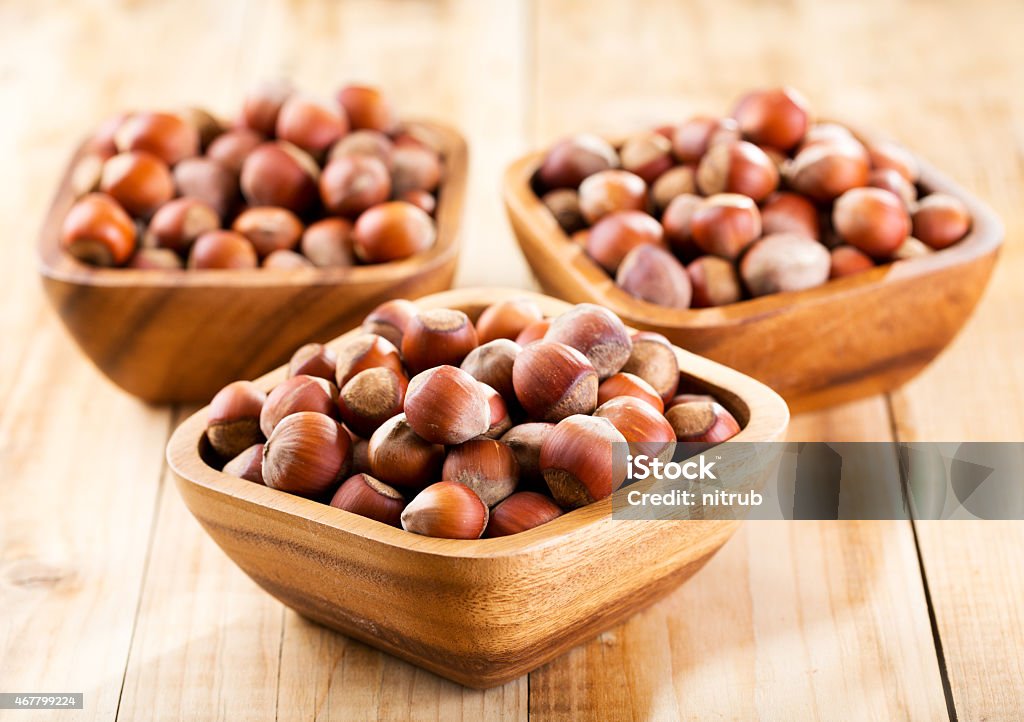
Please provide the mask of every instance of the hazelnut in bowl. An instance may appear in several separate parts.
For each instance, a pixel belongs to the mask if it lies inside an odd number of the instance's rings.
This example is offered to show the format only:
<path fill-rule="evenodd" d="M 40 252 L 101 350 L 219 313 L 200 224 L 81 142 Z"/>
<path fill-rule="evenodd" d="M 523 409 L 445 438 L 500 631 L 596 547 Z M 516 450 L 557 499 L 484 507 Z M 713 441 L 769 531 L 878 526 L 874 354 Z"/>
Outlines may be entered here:
<path fill-rule="evenodd" d="M 197 109 L 127 113 L 104 124 L 75 152 L 44 223 L 38 247 L 44 290 L 79 347 L 116 385 L 149 402 L 204 401 L 231 379 L 254 377 L 284 362 L 295 348 L 308 341 L 325 341 L 356 325 L 367 312 L 394 295 L 413 297 L 450 288 L 458 256 L 458 230 L 466 180 L 467 148 L 459 132 L 438 122 L 398 119 L 389 100 L 374 88 L 347 85 L 329 100 L 313 99 L 284 83 L 262 85 L 248 94 L 236 119 L 228 123 Z"/>
<path fill-rule="evenodd" d="M 390 301 L 369 315 L 361 327 L 325 345 L 309 345 L 297 351 L 290 364 L 252 382 L 234 382 L 177 429 L 168 444 L 168 460 L 188 508 L 233 561 L 268 592 L 304 616 L 459 683 L 480 688 L 499 685 L 530 671 L 644 608 L 693 575 L 733 534 L 740 521 L 708 518 L 647 521 L 612 517 L 615 442 L 649 444 L 660 452 L 682 440 L 703 443 L 782 440 L 789 420 L 783 400 L 761 382 L 672 346 L 662 336 L 629 330 L 607 309 L 514 290 L 464 289 L 407 301 Z"/>
<path fill-rule="evenodd" d="M 505 204 L 521 248 L 545 291 L 566 301 L 604 304 L 632 326 L 662 333 L 675 344 L 753 376 L 780 392 L 794 412 L 830 405 L 893 389 L 917 374 L 954 338 L 977 304 L 993 268 L 1003 236 L 1002 225 L 988 206 L 896 142 L 833 122 L 816 120 L 806 100 L 790 87 L 752 91 L 737 102 L 730 117 L 698 117 L 614 141 L 583 133 L 515 161 L 505 173 Z"/>

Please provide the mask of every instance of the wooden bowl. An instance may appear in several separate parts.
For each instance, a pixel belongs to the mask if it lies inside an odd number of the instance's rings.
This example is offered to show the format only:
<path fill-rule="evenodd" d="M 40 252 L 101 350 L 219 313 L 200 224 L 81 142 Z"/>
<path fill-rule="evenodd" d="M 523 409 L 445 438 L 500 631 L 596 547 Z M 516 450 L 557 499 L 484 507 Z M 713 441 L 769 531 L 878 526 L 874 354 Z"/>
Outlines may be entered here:
<path fill-rule="evenodd" d="M 128 392 L 150 402 L 206 401 L 229 381 L 254 377 L 284 362 L 297 347 L 308 341 L 325 341 L 354 326 L 377 304 L 394 297 L 415 297 L 451 287 L 458 254 L 457 235 L 466 183 L 467 151 L 463 137 L 454 129 L 428 122 L 412 122 L 412 126 L 435 143 L 445 159 L 445 178 L 439 193 L 436 216 L 438 240 L 432 249 L 402 261 L 377 265 L 335 269 L 174 271 L 96 268 L 79 262 L 59 250 L 60 224 L 74 201 L 70 178 L 83 149 L 72 160 L 45 221 L 40 240 L 41 272 L 46 293 L 78 345 L 103 373 Z"/>
<path fill-rule="evenodd" d="M 572 302 L 591 302 L 607 306 L 631 326 L 660 332 L 677 345 L 753 376 L 779 392 L 795 412 L 841 403 L 892 389 L 912 378 L 952 340 L 979 301 L 994 265 L 1004 232 L 1000 221 L 988 207 L 926 163 L 921 163 L 921 185 L 928 190 L 950 193 L 966 203 L 974 217 L 971 233 L 955 246 L 922 258 L 891 263 L 805 291 L 774 294 L 721 307 L 701 309 L 671 309 L 640 300 L 621 290 L 610 276 L 570 240 L 532 189 L 531 182 L 545 154 L 538 151 L 517 160 L 506 171 L 503 190 L 507 211 L 523 252 L 545 292 Z"/>
<path fill-rule="evenodd" d="M 170 439 L 167 456 L 187 506 L 223 550 L 264 589 L 300 614 L 457 682 L 479 688 L 499 685 L 528 672 L 649 605 L 696 572 L 736 530 L 737 521 L 627 521 L 610 519 L 611 498 L 574 511 L 536 529 L 509 537 L 468 541 L 425 538 L 319 503 L 225 475 L 204 462 L 206 409 L 185 420 Z M 683 376 L 718 396 L 744 426 L 736 440 L 762 441 L 782 439 L 788 422 L 787 407 L 778 395 L 749 377 L 687 352 L 677 351 Z M 417 302 L 422 307 L 454 307 L 475 317 L 486 305 L 505 298 L 531 297 L 549 314 L 559 314 L 568 305 L 548 297 L 511 290 L 479 289 L 435 294 Z M 256 382 L 268 390 L 286 377 L 283 367 Z"/>

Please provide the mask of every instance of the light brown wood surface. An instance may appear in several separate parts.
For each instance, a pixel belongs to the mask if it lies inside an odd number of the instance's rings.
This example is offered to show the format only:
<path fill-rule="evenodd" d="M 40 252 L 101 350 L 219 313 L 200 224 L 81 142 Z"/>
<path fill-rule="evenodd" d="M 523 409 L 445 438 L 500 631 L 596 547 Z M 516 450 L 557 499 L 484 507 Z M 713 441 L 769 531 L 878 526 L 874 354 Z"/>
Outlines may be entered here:
<path fill-rule="evenodd" d="M 697 576 L 656 606 L 528 676 L 487 692 L 468 690 L 303 620 L 256 587 L 210 540 L 188 513 L 161 465 L 173 413 L 139 403 L 111 385 L 82 357 L 45 304 L 35 274 L 35 237 L 69 151 L 86 128 L 118 109 L 200 103 L 225 111 L 238 103 L 241 85 L 271 74 L 288 74 L 321 93 L 352 77 L 373 81 L 400 95 L 410 114 L 447 119 L 465 130 L 472 154 L 458 283 L 530 287 L 531 280 L 504 219 L 499 190 L 502 169 L 512 158 L 583 126 L 613 133 L 724 106 L 750 85 L 786 81 L 800 87 L 823 112 L 881 129 L 910 144 L 993 206 L 1005 222 L 1008 239 L 988 292 L 961 336 L 917 379 L 893 395 L 795 419 L 793 429 L 803 438 L 1020 439 L 1024 436 L 1024 328 L 1019 317 L 1024 301 L 1024 166 L 1021 162 L 1024 6 L 1002 0 L 986 3 L 634 3 L 507 0 L 488 2 L 189 2 L 170 3 L 6 3 L 0 6 L 0 147 L 3 158 L 0 371 L 0 690 L 86 692 L 86 710 L 60 713 L 57 719 L 390 720 L 513 719 L 943 719 L 951 708 L 960 720 L 1016 720 L 1024 708 L 1021 651 L 1024 646 L 1024 542 L 1018 522 L 747 524 Z M 2 721 L 31 714 L 0 711 Z"/>

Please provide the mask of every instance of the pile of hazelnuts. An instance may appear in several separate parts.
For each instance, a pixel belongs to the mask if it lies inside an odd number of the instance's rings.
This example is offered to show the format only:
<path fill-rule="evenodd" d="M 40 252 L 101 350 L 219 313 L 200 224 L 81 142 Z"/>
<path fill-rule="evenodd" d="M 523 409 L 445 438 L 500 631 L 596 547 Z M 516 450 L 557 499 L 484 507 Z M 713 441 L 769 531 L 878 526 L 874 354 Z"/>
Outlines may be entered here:
<path fill-rule="evenodd" d="M 921 188 L 917 159 L 901 146 L 887 141 L 865 143 L 844 126 L 831 122 L 816 123 L 805 99 L 790 87 L 752 91 L 740 99 L 729 118 L 695 117 L 680 124 L 631 135 L 618 149 L 596 135 L 582 134 L 559 141 L 547 153 L 534 179 L 534 188 L 561 226 L 628 294 L 651 303 L 676 308 L 721 306 L 752 297 L 818 287 L 831 279 L 860 273 L 886 262 L 925 255 L 958 243 L 971 229 L 970 212 L 959 198 Z"/>
<path fill-rule="evenodd" d="M 90 139 L 71 174 L 71 187 L 78 198 L 63 221 L 60 242 L 66 252 L 87 264 L 145 269 L 217 269 L 342 267 L 402 260 L 434 245 L 436 194 L 442 175 L 442 159 L 429 140 L 399 122 L 388 99 L 376 88 L 352 85 L 342 88 L 329 104 L 298 92 L 288 83 L 268 83 L 247 94 L 239 116 L 228 125 L 202 109 L 190 108 L 181 112 L 134 112 L 108 120 Z"/>
<path fill-rule="evenodd" d="M 625 480 L 625 450 L 669 460 L 681 440 L 702 448 L 730 439 L 741 428 L 731 413 L 710 396 L 684 392 L 676 352 L 663 335 L 630 331 L 615 314 L 598 305 L 582 304 L 548 319 L 530 299 L 513 299 L 487 306 L 474 324 L 464 312 L 451 309 L 420 310 L 407 300 L 387 301 L 368 315 L 359 332 L 334 348 L 312 343 L 298 350 L 289 363 L 288 378 L 267 394 L 250 381 L 237 381 L 222 389 L 210 403 L 206 436 L 213 453 L 206 458 L 228 474 L 311 499 L 421 535 L 460 539 L 506 536 L 539 526 L 575 509 L 607 497 Z"/>

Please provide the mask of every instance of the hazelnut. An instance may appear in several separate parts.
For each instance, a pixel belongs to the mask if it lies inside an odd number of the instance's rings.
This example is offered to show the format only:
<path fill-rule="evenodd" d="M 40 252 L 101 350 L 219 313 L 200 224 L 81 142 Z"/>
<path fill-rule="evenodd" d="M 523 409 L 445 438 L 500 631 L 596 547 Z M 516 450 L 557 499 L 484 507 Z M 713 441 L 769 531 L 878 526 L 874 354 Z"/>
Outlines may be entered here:
<path fill-rule="evenodd" d="M 691 223 L 691 232 L 695 243 L 702 251 L 728 259 L 734 260 L 756 239 L 761 235 L 761 217 L 758 208 L 750 197 L 733 193 L 721 193 L 708 198 L 694 211 Z"/>
<path fill-rule="evenodd" d="M 120 205 L 107 195 L 94 193 L 85 196 L 74 203 L 63 221 L 60 240 L 62 249 L 78 260 L 98 266 L 110 266 L 121 265 L 128 261 L 136 247 L 136 229 L 132 220 Z"/>
<path fill-rule="evenodd" d="M 241 121 L 243 125 L 267 136 L 274 134 L 279 113 L 286 100 L 294 93 L 294 88 L 288 81 L 277 80 L 263 83 L 249 92 L 243 102 Z"/>
<path fill-rule="evenodd" d="M 203 233 L 192 245 L 188 260 L 188 269 L 243 269 L 256 268 L 258 264 L 258 257 L 251 243 L 241 234 L 231 231 L 216 230 Z"/>
<path fill-rule="evenodd" d="M 370 446 L 368 440 L 353 436 L 353 454 L 352 473 L 370 473 L 368 450 Z"/>
<path fill-rule="evenodd" d="M 566 233 L 571 234 L 585 227 L 585 223 L 580 206 L 579 194 L 575 189 L 567 188 L 561 188 L 545 193 L 541 198 L 542 203 L 546 206 L 560 226 Z"/>
<path fill-rule="evenodd" d="M 524 347 L 513 364 L 513 385 L 516 397 L 520 404 L 533 419 L 555 422 L 574 414 L 590 414 L 597 406 L 598 377 L 591 362 L 576 349 L 562 343 L 541 341 Z"/>
<path fill-rule="evenodd" d="M 220 135 L 212 142 L 207 150 L 206 155 L 222 165 L 236 177 L 240 175 L 242 167 L 246 158 L 254 149 L 266 140 L 260 133 L 245 127 L 232 129 Z"/>
<path fill-rule="evenodd" d="M 69 182 L 72 194 L 76 199 L 89 193 L 99 190 L 103 167 L 106 161 L 113 155 L 99 152 L 87 152 L 78 159 L 70 173 L 70 178 Z"/>
<path fill-rule="evenodd" d="M 866 151 L 855 139 L 841 142 L 827 142 L 817 143 L 800 151 L 789 166 L 786 173 L 788 182 L 793 189 L 819 202 L 829 202 L 851 189 L 864 186 L 868 179 L 869 165 Z"/>
<path fill-rule="evenodd" d="M 763 199 L 776 189 L 779 183 L 779 174 L 775 165 L 765 152 L 755 145 L 745 141 L 737 141 L 729 143 L 720 143 L 711 147 L 701 160 L 696 173 L 697 187 L 706 195 L 725 193 L 738 193 L 759 201 Z"/>
<path fill-rule="evenodd" d="M 310 498 L 322 498 L 349 474 L 352 457 L 351 438 L 342 426 L 332 418 L 316 412 L 303 411 L 284 417 L 275 427 L 265 446 L 262 473 L 265 484 L 269 487 Z"/>
<path fill-rule="evenodd" d="M 479 342 L 483 344 L 496 339 L 514 339 L 529 325 L 543 318 L 542 312 L 535 302 L 524 298 L 516 298 L 495 303 L 484 309 L 477 320 L 476 327 Z"/>
<path fill-rule="evenodd" d="M 650 198 L 655 209 L 664 214 L 670 203 L 677 197 L 683 195 L 696 195 L 696 172 L 693 166 L 684 165 L 671 168 L 662 174 L 650 185 Z M 669 231 L 666 227 L 666 236 Z"/>
<path fill-rule="evenodd" d="M 670 399 L 676 392 L 679 382 L 679 362 L 674 349 L 670 342 L 662 335 L 654 332 L 640 331 L 631 336 L 632 348 L 631 354 L 621 372 L 637 376 L 649 384 L 664 402 Z"/>
<path fill-rule="evenodd" d="M 492 387 L 484 383 L 479 383 L 488 403 L 489 415 L 489 425 L 487 431 L 482 436 L 489 439 L 497 439 L 512 427 L 512 419 L 509 413 L 507 404 L 502 396 Z"/>
<path fill-rule="evenodd" d="M 358 373 L 367 369 L 380 367 L 387 368 L 400 375 L 404 373 L 401 356 L 396 346 L 382 336 L 371 333 L 360 333 L 345 340 L 336 350 L 337 361 L 334 379 L 339 387 L 343 386 Z"/>
<path fill-rule="evenodd" d="M 472 376 L 456 367 L 444 365 L 428 369 L 414 376 L 409 383 L 405 401 L 405 414 L 409 424 L 419 436 L 429 442 L 447 445 L 459 444 L 486 433 L 490 426 L 490 412 L 487 398 L 481 386 Z"/>
<path fill-rule="evenodd" d="M 264 451 L 264 444 L 260 442 L 250 446 L 225 464 L 222 470 L 225 474 L 263 485 L 262 470 Z"/>
<path fill-rule="evenodd" d="M 665 417 L 674 430 L 678 442 L 702 444 L 715 444 L 723 442 L 735 436 L 740 430 L 740 426 L 732 414 L 718 403 L 710 399 L 690 400 L 670 406 L 666 413 Z"/>
<path fill-rule="evenodd" d="M 715 398 L 709 394 L 695 393 L 683 393 L 675 396 L 666 403 L 666 410 L 678 405 L 694 401 L 707 402 L 714 402 Z"/>
<path fill-rule="evenodd" d="M 640 177 L 626 170 L 611 169 L 596 173 L 583 180 L 578 189 L 580 211 L 587 223 L 593 224 L 609 214 L 617 211 L 632 210 L 638 211 L 644 209 L 646 205 L 647 185 Z"/>
<path fill-rule="evenodd" d="M 584 179 L 598 172 L 617 167 L 619 163 L 619 158 L 614 148 L 600 137 L 590 134 L 580 134 L 559 141 L 549 149 L 538 171 L 538 177 L 547 189 L 565 188 L 577 188 Z"/>
<path fill-rule="evenodd" d="M 727 118 L 695 117 L 677 126 L 672 135 L 673 152 L 677 160 L 682 163 L 698 163 L 711 146 L 722 143 L 730 143 L 740 139 L 739 127 L 735 120 Z"/>
<path fill-rule="evenodd" d="M 875 265 L 871 257 L 853 246 L 843 245 L 830 250 L 831 262 L 829 278 L 834 279 L 854 275 L 871 269 Z"/>
<path fill-rule="evenodd" d="M 427 441 L 418 436 L 409 425 L 405 414 L 400 414 L 384 422 L 369 438 L 367 450 L 367 460 L 372 474 L 386 483 L 404 489 L 421 489 L 439 477 L 445 455 L 444 447 Z"/>
<path fill-rule="evenodd" d="M 289 142 L 315 157 L 322 157 L 329 147 L 348 132 L 348 120 L 334 109 L 313 99 L 299 95 L 291 95 L 282 105 L 278 114 L 275 127 L 276 137 L 280 140 Z"/>
<path fill-rule="evenodd" d="M 513 493 L 518 483 L 519 471 L 515 456 L 508 446 L 492 439 L 474 439 L 454 447 L 449 451 L 442 468 L 442 479 L 458 482 L 473 490 L 487 506 L 492 507 Z"/>
<path fill-rule="evenodd" d="M 441 177 L 441 164 L 437 153 L 428 148 L 416 146 L 396 146 L 391 155 L 391 188 L 396 197 L 412 190 L 419 190 L 432 192 L 438 187 Z"/>
<path fill-rule="evenodd" d="M 616 284 L 632 296 L 661 306 L 673 308 L 689 308 L 691 299 L 691 286 L 689 276 L 684 266 L 670 253 L 661 247 L 653 244 L 646 244 L 635 248 L 626 255 L 618 269 L 616 276 Z"/>
<path fill-rule="evenodd" d="M 204 202 L 192 197 L 182 197 L 170 201 L 159 208 L 153 216 L 147 228 L 147 242 L 154 246 L 180 253 L 186 253 L 197 238 L 204 233 L 220 229 L 220 218 L 216 210 Z"/>
<path fill-rule="evenodd" d="M 626 440 L 608 419 L 577 414 L 560 420 L 544 441 L 541 452 L 540 461 L 543 476 L 557 504 L 564 509 L 575 509 L 608 497 L 625 479 Z"/>
<path fill-rule="evenodd" d="M 910 184 L 914 185 L 918 182 L 920 173 L 919 165 L 915 157 L 907 149 L 896 143 L 889 141 L 884 141 L 867 146 L 867 150 L 872 168 L 876 170 L 894 170 Z"/>
<path fill-rule="evenodd" d="M 471 351 L 459 366 L 478 381 L 491 387 L 505 399 L 510 401 L 516 399 L 513 382 L 513 366 L 522 349 L 518 344 L 505 338 L 499 338 L 481 345 Z"/>
<path fill-rule="evenodd" d="M 891 168 L 883 168 L 870 171 L 868 182 L 869 186 L 886 190 L 893 193 L 900 198 L 906 208 L 910 209 L 915 206 L 917 199 L 917 188 L 896 170 Z"/>
<path fill-rule="evenodd" d="M 515 339 L 516 343 L 523 346 L 536 341 L 542 340 L 546 334 L 551 324 L 551 319 L 542 319 L 527 326 Z"/>
<path fill-rule="evenodd" d="M 586 241 L 586 253 L 607 271 L 614 274 L 627 253 L 637 246 L 649 243 L 661 244 L 663 240 L 663 230 L 661 224 L 645 212 L 636 210 L 626 210 L 615 212 L 603 217 L 589 231 Z"/>
<path fill-rule="evenodd" d="M 555 423 L 545 422 L 528 422 L 513 427 L 500 437 L 500 441 L 510 449 L 517 460 L 521 484 L 543 485 L 543 479 L 540 469 L 540 454 L 544 439 L 555 428 Z"/>
<path fill-rule="evenodd" d="M 435 244 L 436 233 L 433 219 L 418 207 L 404 201 L 393 201 L 374 206 L 363 213 L 356 221 L 352 236 L 356 256 L 362 261 L 368 263 L 377 263 L 403 259 L 426 250 Z"/>
<path fill-rule="evenodd" d="M 629 335 L 622 321 L 613 313 L 606 308 L 594 304 L 584 303 L 575 306 L 554 319 L 545 337 L 546 341 L 562 343 L 577 349 L 587 357 L 600 378 L 606 378 L 621 370 L 631 353 L 631 343 Z"/>
<path fill-rule="evenodd" d="M 285 208 L 273 207 L 251 207 L 241 213 L 232 224 L 232 229 L 246 237 L 252 244 L 261 259 L 281 249 L 291 250 L 296 247 L 303 232 L 303 224 L 295 214 Z"/>
<path fill-rule="evenodd" d="M 259 419 L 267 395 L 253 383 L 249 381 L 236 381 L 221 389 L 211 400 L 208 410 L 206 435 L 213 449 L 223 458 L 232 459 L 254 444 L 262 443 L 264 439 L 260 429 Z"/>
<path fill-rule="evenodd" d="M 807 101 L 794 89 L 786 87 L 752 91 L 740 99 L 733 112 L 734 117 L 744 138 L 759 145 L 764 145 L 784 151 L 791 149 L 803 139 L 810 122 L 810 113 Z"/>
<path fill-rule="evenodd" d="M 335 419 L 339 418 L 336 403 L 337 389 L 331 382 L 319 377 L 299 375 L 287 379 L 274 388 L 267 396 L 260 414 L 260 428 L 264 436 L 269 437 L 281 420 L 295 412 L 316 412 Z"/>
<path fill-rule="evenodd" d="M 413 189 L 401 193 L 397 199 L 411 204 L 419 208 L 429 215 L 433 216 L 437 207 L 437 201 L 435 197 L 432 193 L 422 190 Z"/>
<path fill-rule="evenodd" d="M 408 323 L 402 338 L 402 356 L 412 373 L 419 373 L 432 367 L 444 365 L 458 366 L 478 344 L 477 332 L 464 312 L 448 309 L 430 309 L 417 313 Z"/>
<path fill-rule="evenodd" d="M 425 488 L 411 501 L 401 515 L 402 527 L 409 532 L 431 537 L 458 539 L 476 539 L 481 537 L 487 525 L 489 513 L 487 505 L 467 486 L 451 481 L 442 481 Z"/>
<path fill-rule="evenodd" d="M 150 154 L 170 167 L 183 159 L 198 155 L 200 149 L 200 138 L 197 130 L 179 115 L 161 112 L 144 112 L 132 114 L 120 123 L 114 137 L 118 150 L 122 153 L 140 151 Z"/>
<path fill-rule="evenodd" d="M 818 240 L 821 236 L 817 208 L 806 198 L 798 194 L 789 192 L 777 192 L 768 197 L 760 208 L 762 234 L 766 235 L 789 232 L 796 233 Z"/>
<path fill-rule="evenodd" d="M 303 375 L 318 377 L 334 382 L 337 359 L 337 354 L 330 348 L 318 343 L 309 343 L 296 350 L 289 361 L 288 370 L 288 378 Z"/>
<path fill-rule="evenodd" d="M 368 437 L 386 421 L 402 412 L 408 382 L 404 375 L 389 368 L 377 367 L 361 371 L 352 377 L 341 389 L 338 399 L 338 406 L 341 417 L 347 427 L 360 436 Z"/>
<path fill-rule="evenodd" d="M 791 233 L 782 233 L 766 236 L 757 241 L 743 257 L 739 270 L 744 283 L 751 294 L 755 296 L 791 291 L 803 290 L 821 285 L 828 280 L 831 263 L 829 252 L 823 245 L 807 237 Z"/>
<path fill-rule="evenodd" d="M 636 398 L 648 404 L 660 414 L 664 409 L 664 402 L 660 394 L 647 382 L 638 376 L 628 372 L 620 372 L 604 380 L 599 386 L 597 402 L 599 407 L 614 398 L 621 397 L 631 397 Z"/>
<path fill-rule="evenodd" d="M 273 251 L 264 258 L 261 266 L 266 269 L 288 270 L 303 269 L 312 269 L 316 267 L 306 258 L 302 255 L 294 251 L 285 249 L 279 249 Z"/>
<path fill-rule="evenodd" d="M 563 512 L 552 500 L 540 493 L 528 491 L 522 491 L 513 494 L 497 505 L 490 513 L 490 519 L 486 528 L 485 536 L 490 538 L 513 535 L 540 526 L 560 516 Z"/>
<path fill-rule="evenodd" d="M 357 473 L 344 481 L 335 493 L 330 502 L 330 506 L 392 526 L 399 527 L 402 513 L 405 507 L 405 500 L 400 492 L 365 473 Z"/>
<path fill-rule="evenodd" d="M 594 413 L 594 417 L 607 419 L 625 439 L 630 453 L 636 455 L 641 454 L 666 461 L 670 460 L 675 449 L 676 434 L 672 426 L 657 408 L 651 406 L 649 402 L 636 397 L 620 396 L 602 403 Z"/>
<path fill-rule="evenodd" d="M 876 258 L 888 258 L 910 233 L 910 219 L 902 202 L 895 194 L 882 189 L 865 187 L 851 189 L 838 198 L 833 208 L 832 218 L 835 231 L 845 242 Z"/>
<path fill-rule="evenodd" d="M 391 166 L 391 156 L 394 145 L 389 137 L 380 131 L 364 129 L 354 131 L 341 138 L 331 149 L 328 156 L 329 162 L 341 157 L 354 156 L 363 156 L 372 157 L 382 162 L 389 171 Z"/>
<path fill-rule="evenodd" d="M 956 197 L 942 193 L 933 193 L 922 199 L 913 214 L 913 236 L 917 238 L 933 249 L 939 250 L 949 247 L 964 238 L 971 226 L 971 215 L 965 204 Z"/>
<path fill-rule="evenodd" d="M 174 183 L 180 195 L 195 198 L 202 201 L 214 209 L 222 219 L 226 219 L 234 212 L 239 200 L 237 177 L 222 165 L 208 157 L 197 157 L 187 159 L 177 164 L 173 171 Z"/>
<path fill-rule="evenodd" d="M 670 139 L 654 131 L 635 134 L 627 139 L 620 150 L 620 156 L 622 167 L 627 171 L 634 173 L 641 178 L 648 184 L 652 183 L 675 164 L 672 154 L 672 144 Z"/>
<path fill-rule="evenodd" d="M 836 123 L 827 122 L 814 124 L 808 129 L 802 141 L 797 148 L 798 152 L 816 145 L 850 142 L 859 143 L 851 131 L 846 127 Z"/>
<path fill-rule="evenodd" d="M 87 150 L 106 159 L 119 153 L 116 141 L 117 131 L 130 115 L 129 113 L 120 113 L 102 121 L 87 140 L 86 145 Z"/>
<path fill-rule="evenodd" d="M 741 300 L 743 295 L 739 277 L 732 262 L 715 256 L 703 256 L 696 259 L 686 267 L 692 286 L 692 306 L 700 308 L 716 307 L 735 303 Z"/>
<path fill-rule="evenodd" d="M 418 312 L 417 307 L 410 301 L 403 299 L 393 299 L 380 304 L 365 317 L 362 326 L 364 332 L 377 334 L 385 338 L 398 348 L 402 346 L 403 335 L 409 322 Z"/>
<path fill-rule="evenodd" d="M 199 138 L 199 151 L 207 149 L 210 144 L 225 131 L 223 123 L 206 109 L 195 106 L 189 106 L 180 110 L 178 114 L 184 121 L 196 130 Z"/>
<path fill-rule="evenodd" d="M 129 213 L 134 216 L 148 218 L 162 205 L 174 197 L 174 183 L 170 172 L 166 164 L 156 156 L 144 151 L 129 151 L 112 157 L 104 163 L 100 180 L 100 189 L 112 197 Z"/>
<path fill-rule="evenodd" d="M 676 255 L 685 260 L 690 260 L 700 253 L 693 239 L 692 232 L 692 221 L 694 213 L 705 202 L 702 197 L 687 193 L 678 196 L 672 200 L 666 208 L 662 216 L 662 222 L 665 238 Z"/>
<path fill-rule="evenodd" d="M 334 267 L 348 267 L 353 265 L 352 223 L 346 219 L 336 218 L 327 218 L 309 225 L 304 231 L 300 240 L 300 250 L 315 266 L 323 268 Z"/>
<path fill-rule="evenodd" d="M 906 260 L 929 255 L 935 251 L 918 239 L 913 237 L 908 237 L 892 255 L 892 260 Z"/>
<path fill-rule="evenodd" d="M 143 270 L 181 270 L 184 266 L 181 257 L 173 251 L 163 248 L 142 248 L 133 254 L 127 265 L 128 268 Z"/>
<path fill-rule="evenodd" d="M 337 94 L 337 101 L 344 110 L 352 129 L 363 129 L 385 133 L 392 131 L 396 124 L 396 117 L 393 108 L 383 93 L 378 89 L 371 87 L 350 85 L 341 89 Z"/>
<path fill-rule="evenodd" d="M 262 144 L 251 151 L 244 161 L 240 176 L 241 191 L 251 206 L 280 206 L 297 213 L 304 213 L 318 198 L 317 182 L 320 170 L 312 157 L 299 148 L 282 140 Z"/>
<path fill-rule="evenodd" d="M 381 161 L 369 156 L 354 155 L 340 157 L 329 162 L 321 174 L 319 184 L 321 198 L 325 208 L 332 213 L 348 216 L 357 216 L 368 208 L 386 201 L 391 194 L 391 180 L 387 169 Z"/>

